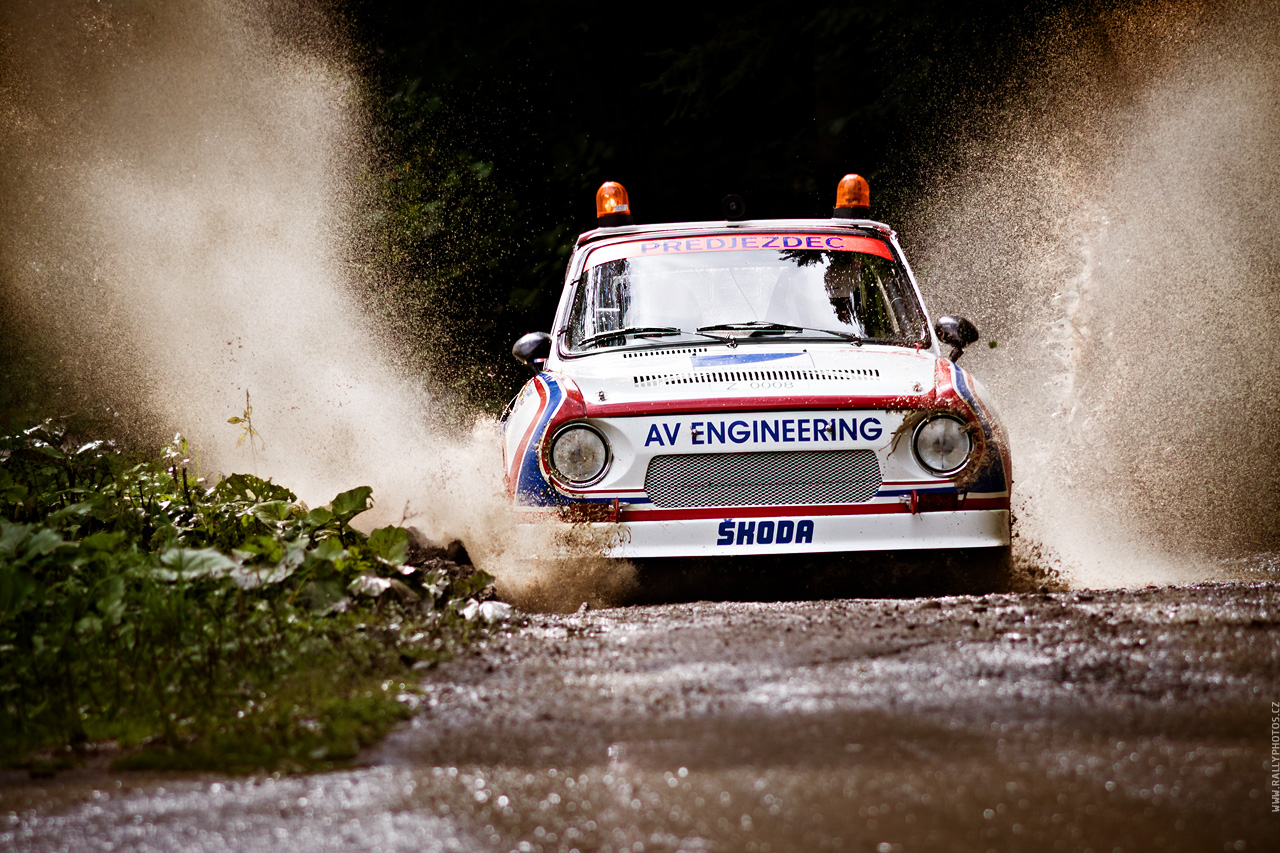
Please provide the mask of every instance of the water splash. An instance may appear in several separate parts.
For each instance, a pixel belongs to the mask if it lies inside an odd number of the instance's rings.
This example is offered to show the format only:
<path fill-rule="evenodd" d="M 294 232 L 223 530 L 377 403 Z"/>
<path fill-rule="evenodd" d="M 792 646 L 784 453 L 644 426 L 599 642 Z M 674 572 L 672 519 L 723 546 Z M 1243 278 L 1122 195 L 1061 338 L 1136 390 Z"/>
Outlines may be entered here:
<path fill-rule="evenodd" d="M 1269 434 L 1280 410 L 1280 372 L 1274 368 L 1280 321 L 1280 137 L 1280 10 L 1268 2 L 1210 3 L 1137 3 L 1096 16 L 1064 16 L 1032 51 L 1042 58 L 1009 99 L 988 105 L 979 92 L 965 108 L 981 118 L 960 142 L 906 231 L 934 310 L 969 314 L 998 349 L 972 348 L 967 365 L 986 380 L 1012 420 L 1020 546 L 1057 565 L 1074 584 L 1121 585 L 1213 578 L 1226 558 L 1253 550 L 1274 550 L 1280 538 L 1280 454 Z"/>
<path fill-rule="evenodd" d="M 181 429 L 198 449 L 203 472 L 246 470 L 283 482 L 315 506 L 356 485 L 372 485 L 379 504 L 362 520 L 368 525 L 408 521 L 442 539 L 462 537 L 477 560 L 501 560 L 510 526 L 502 489 L 497 424 L 482 420 L 470 431 L 440 426 L 439 405 L 415 378 L 396 370 L 394 345 L 360 309 L 362 221 L 369 209 L 362 192 L 371 159 L 358 82 L 341 32 L 314 4 L 99 2 L 6 2 L 0 12 L 0 146 L 6 162 L 0 182 L 0 283 L 27 336 L 54 353 L 56 381 L 74 384 L 80 399 L 113 409 L 138 432 L 154 437 Z M 252 453 L 228 418 L 243 414 L 250 393 L 253 425 L 263 438 Z"/>

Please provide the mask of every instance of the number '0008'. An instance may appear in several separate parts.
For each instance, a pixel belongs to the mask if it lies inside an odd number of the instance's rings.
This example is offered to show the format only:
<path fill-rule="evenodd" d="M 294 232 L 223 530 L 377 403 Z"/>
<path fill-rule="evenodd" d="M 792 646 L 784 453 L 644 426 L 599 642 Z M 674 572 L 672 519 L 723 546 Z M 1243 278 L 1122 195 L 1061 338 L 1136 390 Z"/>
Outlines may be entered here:
<path fill-rule="evenodd" d="M 753 382 L 748 384 L 751 389 L 784 389 L 794 387 L 794 382 L 790 381 L 767 381 L 763 382 Z"/>

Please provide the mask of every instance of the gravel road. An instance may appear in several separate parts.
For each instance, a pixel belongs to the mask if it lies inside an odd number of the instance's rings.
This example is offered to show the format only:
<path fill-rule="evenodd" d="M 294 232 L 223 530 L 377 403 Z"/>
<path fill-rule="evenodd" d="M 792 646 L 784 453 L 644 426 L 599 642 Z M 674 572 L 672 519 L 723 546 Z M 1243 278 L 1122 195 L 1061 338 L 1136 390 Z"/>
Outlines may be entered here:
<path fill-rule="evenodd" d="M 1176 587 L 929 598 L 760 603 L 690 603 L 520 617 L 486 644 L 428 674 L 423 712 L 367 758 L 370 766 L 315 776 L 245 779 L 73 772 L 40 784 L 12 774 L 0 783 L 0 848 L 26 850 L 111 850 L 698 851 L 1275 850 L 1280 842 L 1280 777 L 1273 777 L 1272 732 L 1280 707 L 1280 581 Z"/>

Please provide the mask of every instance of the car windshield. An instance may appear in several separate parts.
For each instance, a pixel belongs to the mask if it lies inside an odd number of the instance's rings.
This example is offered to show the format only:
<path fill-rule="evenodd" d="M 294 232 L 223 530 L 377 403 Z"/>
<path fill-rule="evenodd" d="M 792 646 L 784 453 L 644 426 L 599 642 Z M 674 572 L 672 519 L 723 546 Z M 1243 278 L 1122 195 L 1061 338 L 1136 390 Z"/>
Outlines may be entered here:
<path fill-rule="evenodd" d="M 753 244 L 768 243 L 768 236 L 739 238 L 726 236 L 607 246 L 588 258 L 588 267 L 577 283 L 565 333 L 570 351 L 587 352 L 610 347 L 686 343 L 688 335 L 708 339 L 733 337 L 737 341 L 806 337 L 912 345 L 927 341 L 924 314 L 903 271 L 884 242 L 865 237 L 773 236 L 775 245 L 787 243 L 805 248 L 755 248 Z M 753 246 L 746 250 L 719 249 L 731 239 Z M 639 253 L 645 247 L 655 247 L 652 254 Z M 694 251 L 679 251 L 692 243 Z"/>

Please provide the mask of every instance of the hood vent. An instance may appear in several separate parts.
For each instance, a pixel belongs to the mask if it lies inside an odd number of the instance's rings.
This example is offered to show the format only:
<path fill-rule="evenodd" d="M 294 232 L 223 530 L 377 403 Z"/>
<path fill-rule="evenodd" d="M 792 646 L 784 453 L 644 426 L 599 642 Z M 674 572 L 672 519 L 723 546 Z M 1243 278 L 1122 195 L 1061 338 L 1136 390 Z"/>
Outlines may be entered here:
<path fill-rule="evenodd" d="M 745 382 L 808 381 L 842 381 L 876 379 L 880 374 L 878 369 L 848 369 L 757 370 L 737 370 L 709 371 L 693 373 L 634 376 L 633 380 L 635 387 L 650 387 L 695 384 Z"/>
<path fill-rule="evenodd" d="M 644 350 L 623 353 L 623 359 L 640 358 L 654 356 L 687 355 L 694 356 L 708 352 L 707 347 L 686 347 L 682 348 L 668 349 Z"/>

